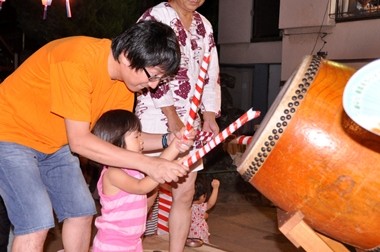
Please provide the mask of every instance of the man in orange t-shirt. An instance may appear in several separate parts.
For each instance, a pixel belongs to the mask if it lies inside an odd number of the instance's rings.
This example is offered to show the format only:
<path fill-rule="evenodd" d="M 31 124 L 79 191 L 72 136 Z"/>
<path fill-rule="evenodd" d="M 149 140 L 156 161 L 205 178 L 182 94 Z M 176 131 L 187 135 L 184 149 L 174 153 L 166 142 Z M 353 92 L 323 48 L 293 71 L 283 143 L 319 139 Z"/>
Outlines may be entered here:
<path fill-rule="evenodd" d="M 94 202 L 83 177 L 76 154 L 103 164 L 116 167 L 128 167 L 145 173 L 160 183 L 176 181 L 187 173 L 188 168 L 177 163 L 128 151 L 104 141 L 92 134 L 90 130 L 101 114 L 112 109 L 126 109 L 132 111 L 134 103 L 134 93 L 146 88 L 156 88 L 161 78 L 176 73 L 180 62 L 180 54 L 176 36 L 169 26 L 151 21 L 136 24 L 114 39 L 100 39 L 82 36 L 64 38 L 50 42 L 32 55 L 0 85 L 0 195 L 4 200 L 15 234 L 11 251 L 41 251 L 49 229 L 54 226 L 53 208 L 59 221 L 63 221 L 63 242 L 65 251 L 85 252 L 89 250 L 92 216 L 96 211 Z M 144 147 L 148 150 L 162 149 L 167 136 L 144 134 Z M 178 147 L 182 152 L 186 151 L 193 142 L 184 140 Z M 168 136 L 169 140 L 182 137 L 180 133 Z"/>

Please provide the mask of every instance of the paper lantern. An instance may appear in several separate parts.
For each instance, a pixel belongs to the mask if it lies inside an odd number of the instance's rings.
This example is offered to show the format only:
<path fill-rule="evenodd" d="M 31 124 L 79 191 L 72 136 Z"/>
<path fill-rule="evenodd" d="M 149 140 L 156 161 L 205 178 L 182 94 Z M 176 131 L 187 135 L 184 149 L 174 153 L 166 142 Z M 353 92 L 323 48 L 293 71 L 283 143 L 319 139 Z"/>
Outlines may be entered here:
<path fill-rule="evenodd" d="M 71 15 L 70 0 L 65 0 L 66 2 L 66 9 L 67 17 L 69 18 L 73 17 Z"/>
<path fill-rule="evenodd" d="M 47 17 L 47 10 L 48 6 L 50 6 L 52 2 L 52 0 L 41 0 L 42 4 L 44 7 L 43 15 L 43 19 L 44 21 Z M 68 18 L 70 18 L 72 17 L 70 4 L 70 0 L 65 0 L 66 12 Z M 6 1 L 4 0 L 0 0 L 0 4 L 1 2 L 2 1 Z"/>
<path fill-rule="evenodd" d="M 4 1 L 5 3 L 5 0 L 0 0 L 0 10 L 2 9 L 2 5 Z"/>
<path fill-rule="evenodd" d="M 47 10 L 48 6 L 50 6 L 52 2 L 52 0 L 41 0 L 43 7 L 44 5 L 43 16 L 43 20 L 45 20 L 47 16 Z"/>

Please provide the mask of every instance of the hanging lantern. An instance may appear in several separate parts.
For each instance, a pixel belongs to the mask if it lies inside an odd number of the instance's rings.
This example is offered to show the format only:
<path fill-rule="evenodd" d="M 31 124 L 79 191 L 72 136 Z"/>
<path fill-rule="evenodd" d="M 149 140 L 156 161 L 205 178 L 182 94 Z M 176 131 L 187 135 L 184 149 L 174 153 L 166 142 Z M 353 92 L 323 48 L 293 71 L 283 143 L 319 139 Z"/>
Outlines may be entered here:
<path fill-rule="evenodd" d="M 67 17 L 69 18 L 73 17 L 71 15 L 70 0 L 65 0 L 66 2 L 66 9 Z"/>
<path fill-rule="evenodd" d="M 2 5 L 4 1 L 5 3 L 5 0 L 0 0 L 0 10 L 2 9 Z"/>
<path fill-rule="evenodd" d="M 50 6 L 52 2 L 52 0 L 41 0 L 42 4 L 44 7 L 43 16 L 43 20 L 45 20 L 47 16 L 47 10 L 48 6 Z M 3 0 L 0 0 L 1 1 Z"/>
<path fill-rule="evenodd" d="M 43 13 L 43 19 L 44 21 L 47 17 L 47 12 L 48 6 L 50 6 L 52 2 L 52 0 L 41 0 L 42 4 L 44 8 Z M 65 0 L 66 9 L 67 17 L 70 18 L 72 17 L 71 13 L 70 0 Z M 6 0 L 0 0 L 0 11 L 1 9 L 1 3 L 5 1 Z"/>

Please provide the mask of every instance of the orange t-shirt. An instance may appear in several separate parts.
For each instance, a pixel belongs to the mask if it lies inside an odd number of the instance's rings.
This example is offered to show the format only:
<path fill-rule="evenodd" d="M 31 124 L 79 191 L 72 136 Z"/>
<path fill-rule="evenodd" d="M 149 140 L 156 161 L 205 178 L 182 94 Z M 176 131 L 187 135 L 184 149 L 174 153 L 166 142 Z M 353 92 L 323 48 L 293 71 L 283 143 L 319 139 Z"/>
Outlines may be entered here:
<path fill-rule="evenodd" d="M 104 112 L 113 109 L 124 109 L 132 111 L 134 103 L 134 95 L 123 82 L 111 80 L 108 71 L 107 62 L 111 49 L 111 41 L 107 39 L 99 39 L 81 36 L 59 39 L 51 42 L 44 46 L 27 59 L 18 69 L 0 84 L 0 141 L 13 142 L 24 145 L 45 153 L 53 153 L 68 142 L 63 118 L 80 121 L 90 122 L 91 126 Z"/>

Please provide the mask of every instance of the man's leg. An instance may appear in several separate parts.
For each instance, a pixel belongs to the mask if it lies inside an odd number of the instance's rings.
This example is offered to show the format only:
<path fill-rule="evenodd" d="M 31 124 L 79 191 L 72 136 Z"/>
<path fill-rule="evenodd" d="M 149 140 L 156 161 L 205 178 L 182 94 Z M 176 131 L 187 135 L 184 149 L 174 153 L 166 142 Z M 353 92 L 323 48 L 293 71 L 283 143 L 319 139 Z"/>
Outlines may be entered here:
<path fill-rule="evenodd" d="M 65 146 L 51 156 L 50 159 L 45 161 L 43 166 L 40 168 L 42 176 L 45 182 L 46 186 L 51 191 L 51 199 L 53 207 L 59 222 L 63 222 L 62 239 L 65 252 L 88 252 L 90 244 L 91 234 L 91 227 L 93 216 L 96 212 L 95 203 L 84 178 L 80 167 L 78 158 L 71 154 L 69 147 Z"/>
<path fill-rule="evenodd" d="M 89 250 L 91 236 L 91 232 L 92 216 L 85 216 L 83 217 L 69 218 L 64 221 L 62 233 L 62 239 L 64 247 L 64 252 L 88 252 Z"/>
<path fill-rule="evenodd" d="M 175 186 L 172 187 L 173 200 L 169 217 L 169 228 L 170 252 L 183 252 L 190 227 L 191 221 L 191 208 L 194 192 L 194 186 L 197 174 L 196 172 L 190 172 L 185 182 L 179 183 Z"/>
<path fill-rule="evenodd" d="M 39 165 L 39 159 L 46 157 L 46 155 L 27 147 L 12 143 L 0 142 L 0 179 L 1 189 L 0 187 L 1 196 L 5 203 L 8 216 L 13 226 L 13 231 L 15 236 L 12 243 L 12 251 L 17 252 L 21 251 L 42 252 L 47 233 L 50 228 L 54 226 L 54 219 L 49 196 L 40 174 Z"/>
<path fill-rule="evenodd" d="M 43 250 L 44 243 L 47 236 L 48 230 L 48 229 L 44 230 L 41 230 L 33 233 L 22 235 L 18 235 L 14 238 L 12 246 L 12 252 L 23 252 L 27 251 L 34 252 L 42 252 Z"/>
<path fill-rule="evenodd" d="M 0 251 L 7 251 L 8 242 L 9 238 L 10 226 L 10 220 L 9 220 L 3 199 L 0 196 Z"/>

